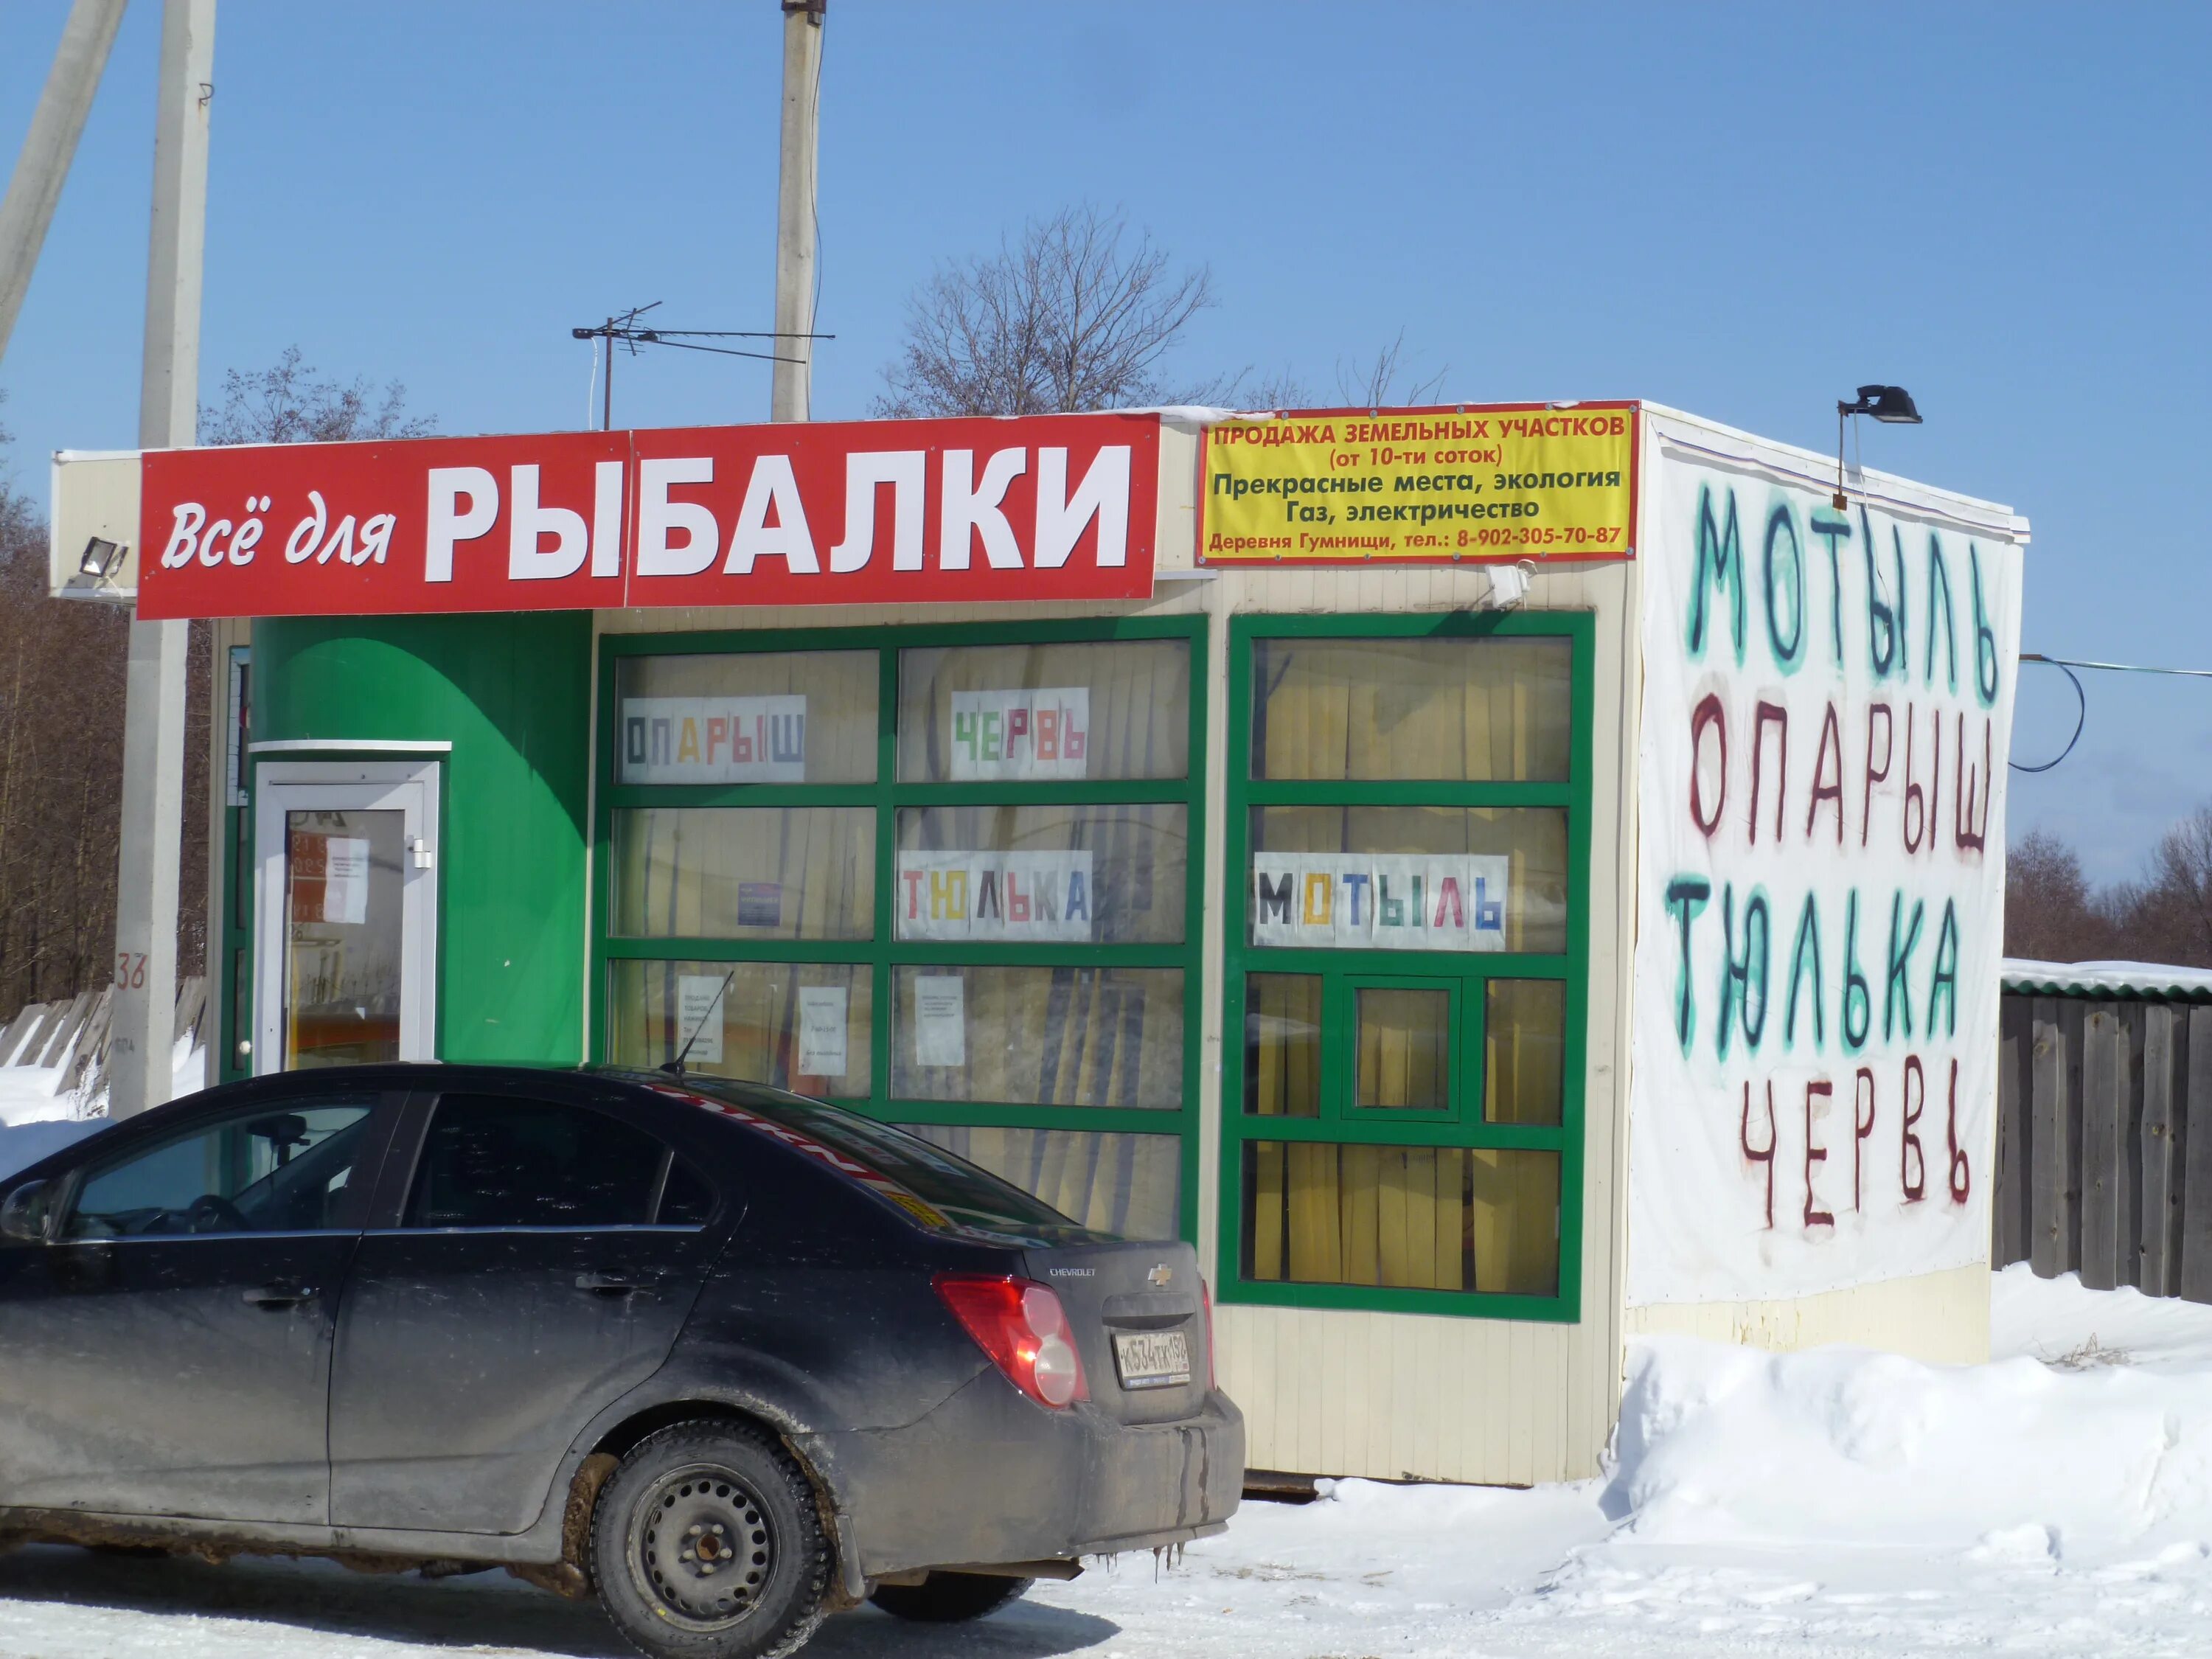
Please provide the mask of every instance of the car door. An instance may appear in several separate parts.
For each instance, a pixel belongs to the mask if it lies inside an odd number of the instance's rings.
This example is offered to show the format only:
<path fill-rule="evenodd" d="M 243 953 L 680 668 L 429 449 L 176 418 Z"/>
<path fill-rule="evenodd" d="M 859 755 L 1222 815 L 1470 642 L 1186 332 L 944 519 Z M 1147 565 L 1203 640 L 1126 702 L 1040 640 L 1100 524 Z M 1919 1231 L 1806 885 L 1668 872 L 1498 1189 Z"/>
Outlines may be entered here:
<path fill-rule="evenodd" d="M 247 1097 L 126 1136 L 63 1176 L 49 1242 L 0 1248 L 0 1492 L 10 1505 L 262 1522 L 328 1524 L 327 1399 L 334 1309 L 398 1104 L 368 1091 L 258 1088 Z"/>
<path fill-rule="evenodd" d="M 514 1534 L 538 1519 L 559 1462 L 586 1422 L 661 1366 L 688 1315 L 720 1235 L 715 1189 L 664 1139 L 612 1109 L 550 1092 L 478 1088 L 417 1103 L 400 1144 L 418 1146 L 404 1192 L 390 1182 L 355 1263 L 339 1316 L 331 1402 L 332 1520 L 338 1527 Z"/>

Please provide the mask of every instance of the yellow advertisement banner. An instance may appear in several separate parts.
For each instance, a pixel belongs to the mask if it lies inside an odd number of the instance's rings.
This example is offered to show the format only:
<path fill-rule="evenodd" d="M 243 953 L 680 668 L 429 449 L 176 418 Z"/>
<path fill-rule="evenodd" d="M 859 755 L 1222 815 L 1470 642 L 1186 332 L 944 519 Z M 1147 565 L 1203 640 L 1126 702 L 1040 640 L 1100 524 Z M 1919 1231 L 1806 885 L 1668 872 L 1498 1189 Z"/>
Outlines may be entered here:
<path fill-rule="evenodd" d="M 1202 446 L 1199 563 L 1625 558 L 1632 555 L 1637 409 L 1630 403 L 1567 406 L 1499 406 L 1448 410 L 1316 411 L 1212 424 Z"/>

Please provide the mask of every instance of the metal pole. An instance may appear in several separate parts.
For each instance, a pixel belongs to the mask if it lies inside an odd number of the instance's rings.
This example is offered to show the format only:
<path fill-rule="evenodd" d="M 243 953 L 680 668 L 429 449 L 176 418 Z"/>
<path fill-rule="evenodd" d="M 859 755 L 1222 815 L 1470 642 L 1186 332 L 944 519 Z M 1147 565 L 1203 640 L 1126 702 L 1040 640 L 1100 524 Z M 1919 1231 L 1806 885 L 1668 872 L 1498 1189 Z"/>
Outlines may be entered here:
<path fill-rule="evenodd" d="M 771 420 L 801 421 L 810 418 L 811 334 L 814 327 L 815 229 L 819 79 L 824 0 L 781 0 L 784 26 L 775 297 L 776 356 L 798 360 L 772 365 Z"/>
<path fill-rule="evenodd" d="M 611 430 L 611 385 L 614 360 L 613 319 L 610 318 L 604 338 L 606 361 L 603 394 L 603 430 Z"/>
<path fill-rule="evenodd" d="M 110 1115 L 122 1118 L 163 1103 L 172 1093 L 179 878 L 189 623 L 133 620 L 130 635 L 109 1082 Z M 140 425 L 143 449 L 190 446 L 196 439 L 199 332 L 216 0 L 164 0 Z"/>
<path fill-rule="evenodd" d="M 4 355 L 125 9 L 125 0 L 75 0 L 4 200 L 0 202 L 0 357 Z"/>

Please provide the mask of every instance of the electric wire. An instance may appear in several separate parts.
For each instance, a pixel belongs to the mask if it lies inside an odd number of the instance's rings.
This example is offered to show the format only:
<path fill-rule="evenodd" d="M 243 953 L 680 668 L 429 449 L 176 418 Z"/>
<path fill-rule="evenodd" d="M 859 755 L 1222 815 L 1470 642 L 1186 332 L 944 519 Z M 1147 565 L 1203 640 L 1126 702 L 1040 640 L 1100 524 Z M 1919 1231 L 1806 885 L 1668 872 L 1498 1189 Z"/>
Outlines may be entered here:
<path fill-rule="evenodd" d="M 2115 663 L 2085 659 L 2059 659 L 2039 653 L 2021 653 L 2020 661 L 2038 662 L 2064 668 L 2142 673 L 2176 677 L 2212 678 L 2212 669 L 2195 669 Z"/>
<path fill-rule="evenodd" d="M 2028 765 L 2008 759 L 2008 767 L 2024 773 L 2037 774 L 2049 772 L 2065 760 L 2077 744 L 2086 725 L 2086 692 L 2070 665 L 2033 653 L 2021 653 L 2021 662 L 2039 662 L 2059 668 L 2074 687 L 2077 696 L 2077 722 L 2073 732 L 2058 755 L 2050 762 L 2038 765 Z"/>

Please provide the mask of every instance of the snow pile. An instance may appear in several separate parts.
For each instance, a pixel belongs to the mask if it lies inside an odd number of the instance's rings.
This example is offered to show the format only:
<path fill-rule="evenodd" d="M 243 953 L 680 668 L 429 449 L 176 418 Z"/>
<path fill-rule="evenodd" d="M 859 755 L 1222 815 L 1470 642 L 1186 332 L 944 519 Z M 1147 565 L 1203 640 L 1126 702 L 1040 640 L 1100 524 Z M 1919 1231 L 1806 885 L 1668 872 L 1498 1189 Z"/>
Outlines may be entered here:
<path fill-rule="evenodd" d="M 106 1101 L 104 1089 L 88 1097 L 61 1089 L 62 1074 L 59 1067 L 0 1066 L 0 1180 L 107 1126 Z M 204 1076 L 204 1049 L 190 1047 L 188 1039 L 181 1039 L 173 1057 L 173 1099 L 201 1089 Z"/>
<path fill-rule="evenodd" d="M 2076 1273 L 2042 1280 L 2023 1261 L 2000 1271 L 1992 1279 L 1991 1340 L 1993 1358 L 2028 1357 L 2069 1371 L 2118 1364 L 2152 1372 L 2195 1375 L 2206 1388 L 2212 1388 L 2212 1307 L 2174 1298 L 2148 1297 L 2130 1286 L 2103 1292 L 2083 1288 Z"/>
<path fill-rule="evenodd" d="M 1641 1352 L 1624 1408 L 1619 1473 L 1605 1494 L 1605 1508 L 1645 1542 L 1893 1546 L 1954 1551 L 2025 1546 L 2051 1555 L 2127 1547 L 2156 1536 L 2212 1538 L 2212 1390 L 2110 1367 L 2068 1375 L 2026 1358 L 1948 1373 L 1893 1358 L 1837 1351 L 1783 1358 L 1735 1352 L 1713 1352 L 1662 1340 Z"/>
<path fill-rule="evenodd" d="M 0 1066 L 0 1125 L 22 1124 L 75 1117 L 82 1114 L 85 1103 L 79 1097 L 61 1088 L 62 1067 L 23 1066 Z"/>
<path fill-rule="evenodd" d="M 1979 1367 L 1939 1367 L 1862 1350 L 1833 1347 L 1785 1356 L 1663 1337 L 1635 1346 L 1604 1509 L 1637 1541 L 1679 1545 L 1868 1546 L 1966 1553 L 2097 1558 L 2153 1545 L 2212 1542 L 2212 1310 L 2096 1293 L 2020 1274 L 1998 1280 L 2011 1356 Z M 2125 1364 L 2129 1341 L 2154 1341 L 2162 1364 Z"/>

